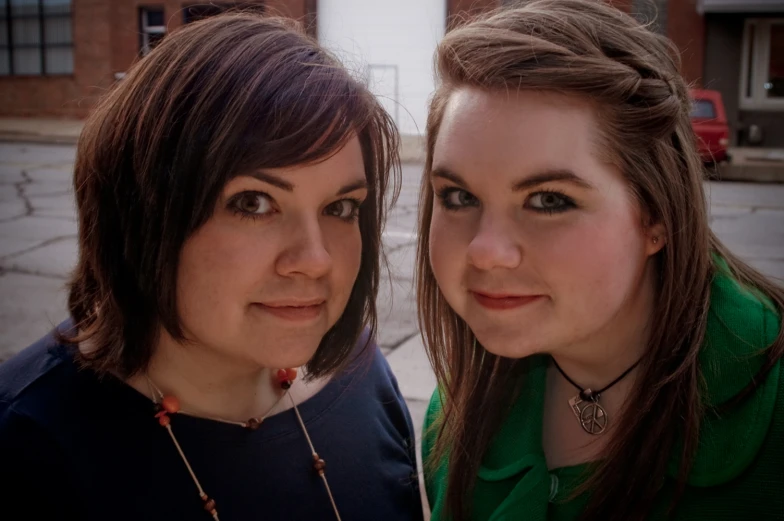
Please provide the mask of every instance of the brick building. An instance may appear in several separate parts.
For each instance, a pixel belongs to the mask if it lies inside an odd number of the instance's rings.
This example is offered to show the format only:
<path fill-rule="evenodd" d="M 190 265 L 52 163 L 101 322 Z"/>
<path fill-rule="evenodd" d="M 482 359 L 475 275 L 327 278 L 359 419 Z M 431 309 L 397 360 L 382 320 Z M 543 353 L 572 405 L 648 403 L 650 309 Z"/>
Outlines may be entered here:
<path fill-rule="evenodd" d="M 209 12 L 209 6 L 191 6 L 198 1 L 170 0 L 0 0 L 0 116 L 36 116 L 77 118 L 85 116 L 95 99 L 120 77 L 140 54 L 166 32 Z M 311 2 L 307 0 L 266 0 L 263 8 L 297 18 L 307 19 Z M 263 2 L 244 2 L 259 4 Z"/>
<path fill-rule="evenodd" d="M 161 37 L 183 24 L 236 4 L 301 19 L 325 45 L 344 36 L 353 40 L 347 44 L 362 47 L 358 61 L 368 63 L 364 74 L 388 105 L 405 133 L 418 133 L 423 126 L 424 101 L 432 87 L 430 72 L 432 50 L 453 15 L 490 9 L 514 0 L 261 0 L 0 0 L 0 116 L 83 117 L 97 98 Z M 672 38 L 682 52 L 684 76 L 695 85 L 722 91 L 733 130 L 733 143 L 784 147 L 784 60 L 784 0 L 606 0 L 617 7 L 653 24 L 652 28 Z"/>

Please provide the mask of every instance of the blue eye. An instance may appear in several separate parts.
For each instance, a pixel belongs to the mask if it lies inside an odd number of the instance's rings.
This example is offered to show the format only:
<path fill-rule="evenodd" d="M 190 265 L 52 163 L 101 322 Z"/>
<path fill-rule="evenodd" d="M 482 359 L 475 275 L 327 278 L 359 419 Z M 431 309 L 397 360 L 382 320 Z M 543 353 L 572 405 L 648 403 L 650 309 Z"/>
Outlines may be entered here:
<path fill-rule="evenodd" d="M 477 206 L 479 202 L 477 198 L 472 194 L 464 190 L 452 187 L 448 187 L 439 191 L 437 195 L 443 207 L 449 210 L 455 210 L 467 207 Z"/>
<path fill-rule="evenodd" d="M 573 200 L 564 194 L 554 191 L 537 192 L 531 195 L 526 202 L 525 206 L 535 211 L 550 214 L 563 212 L 575 207 L 577 207 Z"/>

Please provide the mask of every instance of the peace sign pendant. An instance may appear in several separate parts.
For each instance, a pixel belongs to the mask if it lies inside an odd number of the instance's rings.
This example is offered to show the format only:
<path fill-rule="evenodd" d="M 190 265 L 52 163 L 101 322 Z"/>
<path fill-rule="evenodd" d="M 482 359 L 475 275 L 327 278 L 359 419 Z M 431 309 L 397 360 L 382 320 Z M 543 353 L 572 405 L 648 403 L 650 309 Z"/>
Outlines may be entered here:
<path fill-rule="evenodd" d="M 584 431 L 593 435 L 598 435 L 603 433 L 606 429 L 608 421 L 608 416 L 606 412 L 598 402 L 598 395 L 593 395 L 595 399 L 589 400 L 583 400 L 579 394 L 568 401 L 569 405 L 579 422 Z M 590 390 L 587 390 L 587 395 L 591 396 Z"/>

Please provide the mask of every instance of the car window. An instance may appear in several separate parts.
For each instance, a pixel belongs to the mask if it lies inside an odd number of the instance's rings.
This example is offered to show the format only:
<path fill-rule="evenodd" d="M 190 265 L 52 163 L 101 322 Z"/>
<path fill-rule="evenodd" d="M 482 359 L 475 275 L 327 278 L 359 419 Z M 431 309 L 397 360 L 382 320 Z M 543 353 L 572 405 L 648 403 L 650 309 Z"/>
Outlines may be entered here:
<path fill-rule="evenodd" d="M 715 107 L 712 101 L 701 99 L 692 100 L 692 108 L 690 117 L 694 119 L 716 119 L 716 114 Z"/>

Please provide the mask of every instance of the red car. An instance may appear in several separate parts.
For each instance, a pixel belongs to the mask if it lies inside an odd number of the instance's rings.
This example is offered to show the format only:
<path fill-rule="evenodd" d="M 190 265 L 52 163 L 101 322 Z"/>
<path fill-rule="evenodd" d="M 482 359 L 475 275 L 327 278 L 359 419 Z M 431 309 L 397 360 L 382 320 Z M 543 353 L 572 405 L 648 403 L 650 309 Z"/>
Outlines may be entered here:
<path fill-rule="evenodd" d="M 704 163 L 716 163 L 730 159 L 727 150 L 729 142 L 729 127 L 721 94 L 714 90 L 691 89 L 690 93 L 692 100 L 691 122 L 698 141 L 698 149 Z"/>

